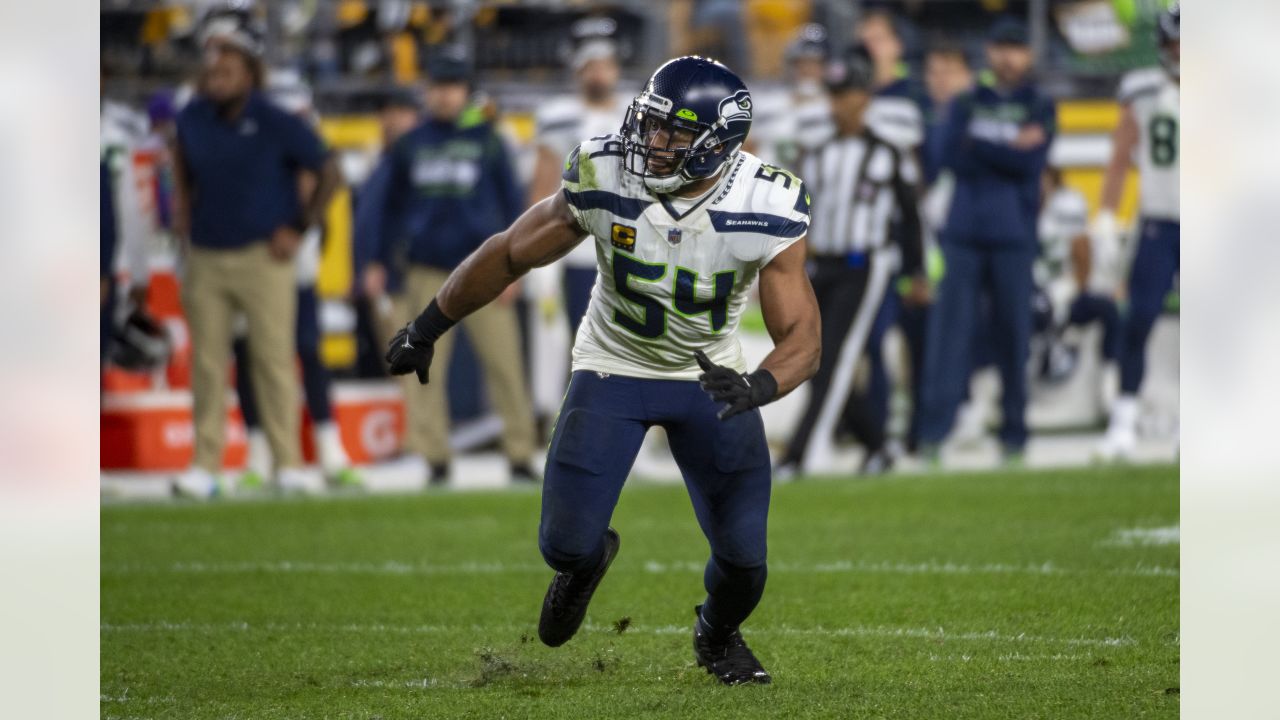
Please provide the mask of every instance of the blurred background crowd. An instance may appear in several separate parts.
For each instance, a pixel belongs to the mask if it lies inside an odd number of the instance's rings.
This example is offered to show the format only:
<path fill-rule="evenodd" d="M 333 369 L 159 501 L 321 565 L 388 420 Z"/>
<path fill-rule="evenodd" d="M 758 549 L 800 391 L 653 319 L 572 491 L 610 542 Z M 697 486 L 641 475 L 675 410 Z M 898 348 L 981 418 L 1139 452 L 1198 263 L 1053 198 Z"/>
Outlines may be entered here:
<path fill-rule="evenodd" d="M 535 201 L 557 190 L 563 159 L 581 139 L 618 131 L 628 104 L 654 69 L 668 58 L 693 52 L 714 57 L 744 76 L 756 106 L 747 150 L 792 173 L 843 137 L 850 117 L 912 161 L 927 288 L 894 276 L 848 329 L 860 342 L 814 398 L 807 387 L 764 410 L 783 476 L 920 467 L 1170 459 L 1178 447 L 1177 144 L 1177 35 L 1164 0 L 613 0 L 281 0 L 274 2 L 103 0 L 101 18 L 103 471 L 117 489 L 162 475 L 190 495 L 271 484 L 302 490 L 355 485 L 536 481 L 538 459 L 567 383 L 569 348 L 594 283 L 596 257 L 590 244 L 525 279 L 439 346 L 431 385 L 389 380 L 382 361 L 386 340 L 430 300 L 451 268 Z M 804 421 L 806 402 L 836 408 L 816 458 L 783 452 Z M 743 320 L 743 349 L 757 362 L 771 346 L 757 309 Z M 831 74 L 854 56 L 870 74 L 858 87 Z M 655 477 L 678 474 L 650 451 L 636 470 Z M 801 173 L 822 207 L 823 184 Z M 972 154 L 970 134 L 997 150 Z M 891 235 L 913 225 L 893 216 Z"/>

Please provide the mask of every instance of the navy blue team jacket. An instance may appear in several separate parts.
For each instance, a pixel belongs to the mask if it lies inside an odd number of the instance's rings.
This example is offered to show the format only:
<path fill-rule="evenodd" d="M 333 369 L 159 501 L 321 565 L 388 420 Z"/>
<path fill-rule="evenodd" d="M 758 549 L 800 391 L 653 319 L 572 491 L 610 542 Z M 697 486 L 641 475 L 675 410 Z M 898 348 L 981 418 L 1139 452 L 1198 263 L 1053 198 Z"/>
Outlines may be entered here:
<path fill-rule="evenodd" d="M 405 261 L 451 271 L 490 236 L 507 228 L 524 209 L 525 198 L 515 176 L 508 150 L 491 123 L 468 121 L 466 113 L 460 123 L 428 120 L 401 138 L 384 154 L 373 181 L 364 189 L 357 235 L 372 245 L 368 256 L 392 267 L 402 267 Z"/>
<path fill-rule="evenodd" d="M 240 116 L 230 119 L 219 116 L 216 104 L 206 98 L 196 98 L 177 116 L 177 134 L 185 169 L 193 188 L 191 238 L 194 245 L 214 249 L 237 249 L 269 238 L 278 227 L 296 224 L 302 217 L 296 176 L 299 169 L 319 171 L 328 157 L 328 150 L 316 132 L 301 118 L 283 110 L 259 92 L 253 92 Z"/>
<path fill-rule="evenodd" d="M 955 174 L 956 187 L 943 237 L 944 241 L 989 244 L 1036 242 L 1036 227 L 1041 191 L 1040 178 L 1047 162 L 1048 150 L 1056 129 L 1056 110 L 1053 102 L 1028 83 L 1010 92 L 1003 93 L 993 87 L 981 86 L 956 98 L 952 105 L 946 125 L 944 165 Z M 1010 144 L 1023 125 L 1041 124 L 1049 140 L 1044 145 L 1030 150 L 1016 149 Z"/>

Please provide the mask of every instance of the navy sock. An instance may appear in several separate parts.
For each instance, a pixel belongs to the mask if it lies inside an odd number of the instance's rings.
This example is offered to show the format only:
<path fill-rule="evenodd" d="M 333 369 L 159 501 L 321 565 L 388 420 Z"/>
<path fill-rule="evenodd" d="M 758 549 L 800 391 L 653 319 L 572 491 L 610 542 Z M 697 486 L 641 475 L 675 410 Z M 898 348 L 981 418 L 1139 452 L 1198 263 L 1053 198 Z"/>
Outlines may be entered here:
<path fill-rule="evenodd" d="M 708 562 L 704 575 L 704 583 L 708 596 L 702 607 L 701 616 L 704 624 L 716 635 L 731 633 L 742 624 L 756 607 L 762 596 L 767 575 L 767 568 L 764 564 L 750 568 L 739 567 L 718 559 L 713 555 Z"/>
<path fill-rule="evenodd" d="M 544 559 L 551 568 L 557 571 L 572 574 L 593 570 L 598 567 L 603 557 L 605 550 L 604 536 L 602 535 L 594 550 L 583 555 L 571 556 L 557 552 L 553 549 L 546 547 L 541 548 Z"/>

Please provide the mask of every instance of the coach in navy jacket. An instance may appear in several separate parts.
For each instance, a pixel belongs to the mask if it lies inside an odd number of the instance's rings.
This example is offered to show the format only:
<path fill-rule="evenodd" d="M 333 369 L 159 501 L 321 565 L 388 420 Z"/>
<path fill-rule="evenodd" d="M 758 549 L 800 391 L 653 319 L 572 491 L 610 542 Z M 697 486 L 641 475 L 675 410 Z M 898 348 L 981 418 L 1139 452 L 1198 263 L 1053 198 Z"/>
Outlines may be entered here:
<path fill-rule="evenodd" d="M 434 298 L 451 272 L 489 237 L 507 228 L 524 210 L 525 196 L 517 181 L 509 151 L 494 125 L 470 102 L 471 78 L 467 62 L 446 49 L 429 62 L 430 83 L 426 95 L 426 119 L 389 147 L 362 199 L 369 214 L 362 214 L 361 232 L 375 238 L 372 256 L 365 269 L 364 289 L 371 295 L 381 295 L 388 266 L 404 269 L 404 282 L 397 302 L 401 324 L 413 318 Z M 530 465 L 535 447 L 533 416 L 523 372 L 519 329 L 511 295 L 470 315 L 462 324 L 480 360 L 489 389 L 488 397 L 503 421 L 503 445 L 514 479 L 527 480 L 533 477 Z M 445 391 L 452 344 L 445 338 L 435 346 L 438 359 L 429 384 L 422 386 L 412 376 L 406 379 L 407 416 L 406 454 L 425 470 L 429 467 L 432 482 L 445 482 L 450 472 L 449 413 Z"/>
<path fill-rule="evenodd" d="M 517 182 L 508 150 L 493 125 L 481 118 L 477 108 L 468 108 L 460 117 L 448 119 L 430 118 L 396 142 L 383 158 L 383 166 L 374 172 L 382 181 L 366 188 L 366 195 L 373 208 L 382 207 L 381 226 L 374 231 L 377 240 L 374 260 L 386 264 L 407 263 L 451 271 L 490 236 L 505 229 L 520 214 L 522 191 Z"/>
<path fill-rule="evenodd" d="M 1037 252 L 1036 223 L 1040 202 L 1040 179 L 1056 124 L 1055 104 L 1036 89 L 1030 79 L 1032 59 L 1025 28 L 1018 20 L 1003 18 L 994 25 L 988 37 L 987 54 L 995 80 L 957 98 L 945 129 L 944 168 L 955 176 L 955 190 L 941 244 L 947 266 L 929 328 L 920 444 L 933 452 L 949 432 L 972 371 L 973 341 L 978 323 L 991 322 L 993 348 L 1002 379 L 1002 441 L 1007 459 L 1017 461 L 1027 440 L 1025 368 L 1031 331 L 1032 266 Z M 982 313 L 984 294 L 990 313 Z"/>

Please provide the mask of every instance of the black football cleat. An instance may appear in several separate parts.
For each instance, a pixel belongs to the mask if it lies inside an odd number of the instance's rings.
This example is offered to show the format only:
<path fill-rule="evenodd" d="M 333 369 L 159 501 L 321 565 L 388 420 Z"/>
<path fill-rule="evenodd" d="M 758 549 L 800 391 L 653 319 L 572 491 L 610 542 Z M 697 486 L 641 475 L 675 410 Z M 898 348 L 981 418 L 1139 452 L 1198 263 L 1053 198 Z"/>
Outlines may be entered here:
<path fill-rule="evenodd" d="M 886 448 L 881 448 L 867 453 L 859 467 L 858 474 L 864 476 L 880 476 L 888 473 L 893 469 L 895 462 L 895 456 Z"/>
<path fill-rule="evenodd" d="M 583 622 L 590 600 L 617 553 L 620 545 L 620 537 L 613 528 L 607 528 L 604 538 L 604 553 L 599 565 L 594 571 L 573 574 L 557 572 L 550 583 L 544 600 L 537 633 L 541 641 L 551 647 L 558 647 L 573 637 Z"/>
<path fill-rule="evenodd" d="M 731 686 L 750 683 L 761 684 L 770 684 L 772 680 L 770 676 L 746 644 L 740 632 L 736 629 L 731 633 L 722 637 L 714 637 L 702 618 L 701 613 L 702 605 L 695 607 L 696 619 L 694 628 L 693 647 L 698 666 L 703 667 L 723 684 Z"/>
<path fill-rule="evenodd" d="M 509 470 L 510 477 L 512 484 L 523 484 L 527 485 L 539 483 L 539 478 L 531 466 L 527 463 L 511 463 Z"/>
<path fill-rule="evenodd" d="M 435 463 L 430 465 L 430 471 L 428 483 L 432 487 L 442 487 L 446 486 L 450 483 L 451 465 L 446 461 L 441 463 Z"/>

